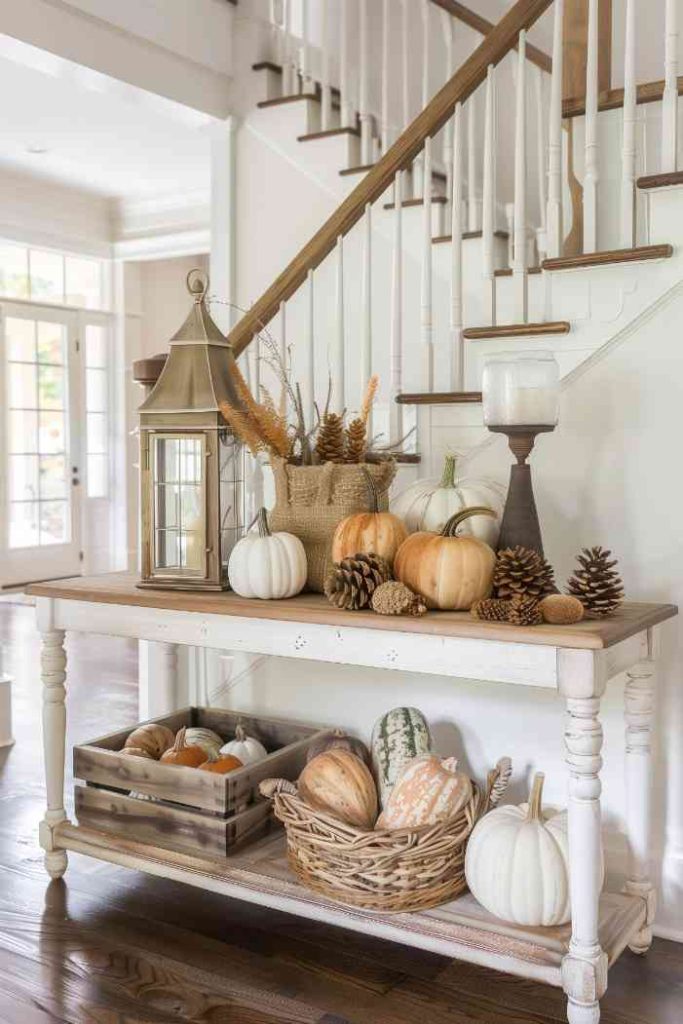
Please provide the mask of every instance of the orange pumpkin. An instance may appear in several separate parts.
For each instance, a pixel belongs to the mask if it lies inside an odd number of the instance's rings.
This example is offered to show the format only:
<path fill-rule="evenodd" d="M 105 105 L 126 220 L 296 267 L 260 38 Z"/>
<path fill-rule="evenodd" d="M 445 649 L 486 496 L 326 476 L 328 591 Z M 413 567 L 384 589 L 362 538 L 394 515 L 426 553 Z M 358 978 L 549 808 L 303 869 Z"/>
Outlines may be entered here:
<path fill-rule="evenodd" d="M 460 511 L 449 519 L 440 533 L 418 532 L 409 536 L 397 552 L 394 564 L 394 576 L 422 596 L 429 608 L 444 610 L 467 610 L 477 601 L 490 595 L 496 557 L 492 547 L 473 536 L 457 536 L 457 529 L 460 523 L 471 516 L 484 514 L 497 515 L 490 509 L 478 506 Z"/>
<path fill-rule="evenodd" d="M 186 745 L 185 740 L 186 728 L 184 727 L 177 732 L 173 746 L 164 753 L 160 759 L 161 763 L 170 765 L 179 766 L 198 767 L 206 761 L 206 753 L 204 749 L 198 746 L 192 745 Z"/>
<path fill-rule="evenodd" d="M 333 536 L 331 558 L 335 563 L 358 553 L 371 553 L 381 556 L 392 566 L 397 551 L 408 535 L 408 531 L 400 518 L 392 513 L 379 510 L 379 494 L 375 481 L 364 467 L 364 473 L 370 497 L 370 511 L 352 514 L 341 521 L 337 526 Z"/>
<path fill-rule="evenodd" d="M 206 761 L 199 765 L 199 769 L 204 771 L 211 772 L 218 774 L 227 774 L 244 766 L 243 762 L 235 756 L 230 754 L 220 756 L 214 760 Z"/>
<path fill-rule="evenodd" d="M 373 778 L 367 766 L 351 751 L 339 749 L 330 749 L 314 757 L 305 767 L 298 780 L 298 790 L 300 797 L 314 809 L 330 814 L 349 824 L 369 830 L 373 828 L 378 812 L 377 792 Z"/>

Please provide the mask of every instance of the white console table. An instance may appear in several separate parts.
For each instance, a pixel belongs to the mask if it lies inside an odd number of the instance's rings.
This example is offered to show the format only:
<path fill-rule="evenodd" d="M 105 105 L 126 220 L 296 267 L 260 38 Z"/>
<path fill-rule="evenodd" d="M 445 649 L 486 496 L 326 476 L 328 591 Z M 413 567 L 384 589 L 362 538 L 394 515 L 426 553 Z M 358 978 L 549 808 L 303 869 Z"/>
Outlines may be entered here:
<path fill-rule="evenodd" d="M 562 987 L 567 995 L 569 1024 L 597 1024 L 609 967 L 627 946 L 641 954 L 650 947 L 655 905 L 649 870 L 651 756 L 657 626 L 678 612 L 672 605 L 628 604 L 611 619 L 562 627 L 542 626 L 522 628 L 476 621 L 464 613 L 430 613 L 422 618 L 387 618 L 368 613 L 338 612 L 316 594 L 275 602 L 246 601 L 233 594 L 204 594 L 139 590 L 132 575 L 115 574 L 33 586 L 42 641 L 43 720 L 47 810 L 39 833 L 47 870 L 53 879 L 65 874 L 69 850 L 210 890 Z M 469 894 L 434 911 L 386 916 L 349 909 L 317 897 L 301 886 L 287 870 L 282 835 L 269 836 L 224 861 L 204 860 L 115 837 L 69 822 L 64 807 L 66 655 L 63 641 L 67 630 L 140 639 L 164 645 L 167 686 L 174 670 L 176 644 L 203 647 L 557 689 L 567 708 L 564 738 L 569 780 L 568 790 L 572 923 L 564 927 L 529 929 L 504 924 L 485 912 Z M 610 678 L 623 671 L 627 674 L 625 720 L 630 867 L 624 893 L 600 893 L 601 697 Z"/>

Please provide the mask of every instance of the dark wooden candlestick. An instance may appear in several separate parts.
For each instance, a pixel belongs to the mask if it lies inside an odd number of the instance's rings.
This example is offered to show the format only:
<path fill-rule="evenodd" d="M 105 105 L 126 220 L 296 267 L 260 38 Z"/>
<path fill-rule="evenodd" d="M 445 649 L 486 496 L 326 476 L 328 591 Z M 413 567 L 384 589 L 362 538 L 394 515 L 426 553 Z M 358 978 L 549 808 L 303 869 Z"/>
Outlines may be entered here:
<path fill-rule="evenodd" d="M 498 551 L 519 545 L 535 550 L 543 555 L 542 536 L 532 487 L 531 468 L 526 461 L 534 446 L 536 436 L 540 433 L 554 431 L 554 425 L 489 425 L 488 429 L 493 432 L 507 434 L 509 446 L 517 461 L 511 468 L 510 481 L 498 543 Z"/>

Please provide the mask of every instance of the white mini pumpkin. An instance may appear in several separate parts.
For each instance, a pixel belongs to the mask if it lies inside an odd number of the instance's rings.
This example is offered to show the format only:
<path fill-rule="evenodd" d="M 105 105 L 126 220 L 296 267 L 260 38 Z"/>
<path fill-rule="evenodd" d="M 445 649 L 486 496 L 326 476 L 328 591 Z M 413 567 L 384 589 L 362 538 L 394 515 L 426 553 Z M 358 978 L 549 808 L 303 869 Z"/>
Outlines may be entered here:
<path fill-rule="evenodd" d="M 496 482 L 484 479 L 464 478 L 456 480 L 456 455 L 446 454 L 442 478 L 419 480 L 395 497 L 391 505 L 392 511 L 403 520 L 408 532 L 441 532 L 446 522 L 456 513 L 465 508 L 479 506 L 488 507 L 497 514 L 498 519 L 488 516 L 476 516 L 464 523 L 460 533 L 481 539 L 495 549 L 497 543 L 506 492 Z"/>
<path fill-rule="evenodd" d="M 505 921 L 532 927 L 558 925 L 568 922 L 571 916 L 569 872 L 569 851 L 566 813 L 543 813 L 542 806 L 543 773 L 535 775 L 529 804 L 505 806 L 491 811 L 478 822 L 468 842 L 465 865 L 467 883 L 473 895 L 489 912 Z"/>
<path fill-rule="evenodd" d="M 223 745 L 220 750 L 220 755 L 225 755 L 229 754 L 236 757 L 245 765 L 258 761 L 266 757 L 268 752 L 262 743 L 255 738 L 247 736 L 243 727 L 238 723 L 235 730 L 235 739 Z"/>
<path fill-rule="evenodd" d="M 230 556 L 228 567 L 229 582 L 234 592 L 245 598 L 271 600 L 293 597 L 303 589 L 307 574 L 307 562 L 305 550 L 299 538 L 287 532 L 271 533 L 268 526 L 266 510 L 261 508 L 257 517 L 258 532 L 248 533 L 237 542 Z"/>

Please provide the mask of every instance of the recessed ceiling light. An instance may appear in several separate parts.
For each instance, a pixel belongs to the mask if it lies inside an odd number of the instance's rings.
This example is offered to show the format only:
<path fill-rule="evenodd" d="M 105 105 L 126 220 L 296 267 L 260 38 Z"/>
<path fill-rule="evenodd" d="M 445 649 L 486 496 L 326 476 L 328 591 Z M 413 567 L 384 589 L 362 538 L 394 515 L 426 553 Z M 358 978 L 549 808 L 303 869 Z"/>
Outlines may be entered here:
<path fill-rule="evenodd" d="M 48 153 L 49 151 L 47 148 L 39 144 L 35 144 L 26 146 L 26 152 L 33 155 L 42 155 Z"/>

